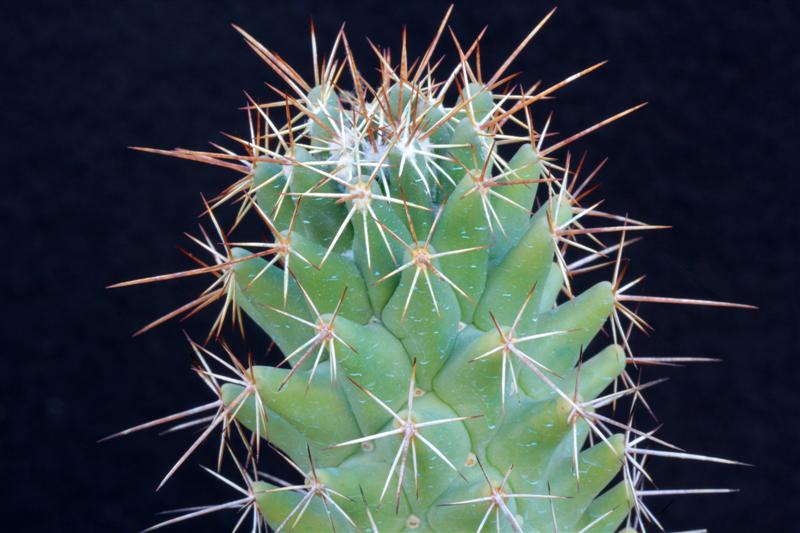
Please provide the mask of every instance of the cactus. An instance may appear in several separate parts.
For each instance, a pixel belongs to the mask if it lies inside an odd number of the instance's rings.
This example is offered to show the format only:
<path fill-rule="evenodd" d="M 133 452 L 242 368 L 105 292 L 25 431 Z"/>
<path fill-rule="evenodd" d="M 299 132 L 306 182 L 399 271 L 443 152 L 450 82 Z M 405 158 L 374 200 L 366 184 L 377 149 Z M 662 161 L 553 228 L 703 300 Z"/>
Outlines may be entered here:
<path fill-rule="evenodd" d="M 178 420 L 181 426 L 207 425 L 163 480 L 162 485 L 213 432 L 222 431 L 220 460 L 230 455 L 243 487 L 209 470 L 242 494 L 233 502 L 196 509 L 153 528 L 224 509 L 241 509 L 254 530 L 299 531 L 477 531 L 573 532 L 640 531 L 658 520 L 646 505 L 648 496 L 723 491 L 719 489 L 649 490 L 645 461 L 650 456 L 729 463 L 733 461 L 685 453 L 634 424 L 633 406 L 647 406 L 642 391 L 659 382 L 641 382 L 641 365 L 689 362 L 691 358 L 641 358 L 628 343 L 633 329 L 650 329 L 637 310 L 639 302 L 744 307 L 740 304 L 634 295 L 641 278 L 625 281 L 624 251 L 637 233 L 662 227 L 607 213 L 585 202 L 597 170 L 583 173 L 584 159 L 554 156 L 574 141 L 641 107 L 636 106 L 551 145 L 548 119 L 535 129 L 532 105 L 603 64 L 593 65 L 547 88 L 509 88 L 508 66 L 552 15 L 551 11 L 487 80 L 479 64 L 478 41 L 464 45 L 453 37 L 459 60 L 451 72 L 435 82 L 435 56 L 450 10 L 421 59 L 410 63 L 404 46 L 397 66 L 388 51 L 372 45 L 380 64 L 380 82 L 370 86 L 358 69 L 344 31 L 338 33 L 327 60 L 319 61 L 312 25 L 313 82 L 305 80 L 277 54 L 237 27 L 247 43 L 286 83 L 277 102 L 264 104 L 248 97 L 249 138 L 230 136 L 239 151 L 146 150 L 220 166 L 240 173 L 239 179 L 203 206 L 211 229 L 191 238 L 212 260 L 189 256 L 200 265 L 187 271 L 126 282 L 119 286 L 208 274 L 213 283 L 196 299 L 148 325 L 221 305 L 206 343 L 190 341 L 198 375 L 216 395 L 213 402 L 120 433 Z M 228 317 L 241 327 L 245 315 L 265 332 L 284 355 L 277 366 L 264 366 L 237 358 L 220 337 Z M 284 481 L 255 469 L 266 442 L 301 481 Z M 606 266 L 611 278 L 578 288 L 580 275 L 599 272 Z M 246 219 L 260 226 L 262 237 L 238 238 Z M 225 231 L 217 213 L 234 205 L 233 229 Z"/>

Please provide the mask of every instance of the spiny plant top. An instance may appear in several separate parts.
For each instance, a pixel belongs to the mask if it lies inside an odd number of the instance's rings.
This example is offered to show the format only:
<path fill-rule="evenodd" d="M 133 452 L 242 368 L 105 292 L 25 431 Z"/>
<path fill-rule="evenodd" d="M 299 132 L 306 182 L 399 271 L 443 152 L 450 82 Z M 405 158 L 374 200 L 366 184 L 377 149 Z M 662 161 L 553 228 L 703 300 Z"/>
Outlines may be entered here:
<path fill-rule="evenodd" d="M 658 438 L 654 428 L 634 426 L 634 406 L 648 407 L 642 392 L 659 381 L 641 382 L 640 366 L 685 363 L 699 358 L 637 357 L 628 343 L 633 330 L 650 328 L 636 312 L 639 302 L 744 307 L 740 304 L 636 295 L 641 278 L 625 281 L 624 251 L 631 234 L 663 227 L 604 212 L 598 203 L 584 203 L 599 168 L 583 173 L 584 160 L 554 155 L 579 138 L 639 108 L 633 107 L 559 141 L 550 141 L 549 118 L 534 125 L 534 105 L 603 64 L 595 64 L 549 87 L 518 85 L 507 72 L 512 62 L 553 13 L 546 16 L 488 79 L 480 65 L 480 36 L 465 47 L 452 35 L 458 61 L 452 70 L 435 79 L 443 61 L 435 56 L 451 10 L 420 60 L 407 59 L 405 31 L 398 65 L 388 51 L 370 42 L 379 64 L 379 83 L 369 84 L 357 66 L 344 31 L 340 30 L 327 57 L 319 58 L 312 24 L 313 84 L 239 27 L 248 44 L 285 83 L 276 102 L 260 103 L 247 96 L 248 139 L 229 135 L 238 151 L 214 145 L 215 151 L 147 150 L 228 168 L 242 175 L 203 207 L 212 231 L 189 237 L 211 260 L 186 252 L 197 268 L 118 284 L 129 285 L 209 274 L 213 283 L 196 298 L 142 329 L 219 304 L 220 308 L 205 344 L 191 341 L 197 375 L 209 386 L 215 401 L 122 432 L 177 422 L 176 428 L 204 428 L 196 440 L 165 476 L 162 485 L 213 432 L 221 432 L 218 470 L 207 470 L 240 494 L 233 502 L 191 509 L 150 529 L 225 509 L 240 509 L 237 528 L 246 522 L 255 530 L 472 531 L 494 526 L 498 531 L 567 532 L 641 531 L 660 524 L 646 503 L 648 497 L 728 491 L 724 489 L 655 489 L 644 465 L 650 456 L 728 463 L 732 461 L 691 454 Z M 285 356 L 276 368 L 238 359 L 220 337 L 228 317 L 242 328 L 242 311 L 268 334 Z M 301 483 L 286 482 L 258 469 L 263 439 L 301 477 Z M 606 267 L 611 279 L 578 292 L 575 277 Z M 240 237 L 245 216 L 263 224 L 267 237 Z M 218 473 L 227 455 L 244 481 L 241 486 Z M 607 346 L 584 358 L 589 343 L 606 326 Z M 235 212 L 231 229 L 223 229 L 217 213 L 230 204 Z M 207 347 L 214 338 L 223 352 Z"/>

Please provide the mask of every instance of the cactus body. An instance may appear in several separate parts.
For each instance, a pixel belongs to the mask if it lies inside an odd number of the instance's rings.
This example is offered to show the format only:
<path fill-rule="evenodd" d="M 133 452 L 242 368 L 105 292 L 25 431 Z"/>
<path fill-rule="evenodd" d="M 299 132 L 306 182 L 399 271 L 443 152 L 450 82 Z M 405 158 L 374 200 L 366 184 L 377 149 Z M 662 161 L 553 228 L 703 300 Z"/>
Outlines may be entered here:
<path fill-rule="evenodd" d="M 184 150 L 172 154 L 239 169 L 245 175 L 206 209 L 218 230 L 216 207 L 240 199 L 240 215 L 254 216 L 273 235 L 270 241 L 237 240 L 224 233 L 197 241 L 214 254 L 215 264 L 182 274 L 215 274 L 214 285 L 187 308 L 192 310 L 222 299 L 224 314 L 245 314 L 273 340 L 285 358 L 278 367 L 232 362 L 193 342 L 200 376 L 220 392 L 213 424 L 244 436 L 248 459 L 236 462 L 246 482 L 242 504 L 253 512 L 254 523 L 285 531 L 442 531 L 611 532 L 621 527 L 639 527 L 650 517 L 640 497 L 642 448 L 652 435 L 634 428 L 628 419 L 614 420 L 608 406 L 639 396 L 644 387 L 630 376 L 629 326 L 647 327 L 626 302 L 633 301 L 620 264 L 627 233 L 656 228 L 583 205 L 584 180 L 569 154 L 558 163 L 550 154 L 569 143 L 547 146 L 544 130 L 533 129 L 530 106 L 579 75 L 550 88 L 510 93 L 497 92 L 503 69 L 486 82 L 473 65 L 475 47 L 459 49 L 461 60 L 442 86 L 431 78 L 432 46 L 412 70 L 404 54 L 396 69 L 382 52 L 381 84 L 366 86 L 340 33 L 327 64 L 315 64 L 313 84 L 305 81 L 278 57 L 242 31 L 249 45 L 290 85 L 283 104 L 292 119 L 279 129 L 270 118 L 273 107 L 250 102 L 251 139 L 241 141 L 246 153 L 237 161 L 226 154 L 199 156 Z M 248 464 L 257 460 L 260 440 L 268 441 L 304 477 L 295 486 L 248 474 Z M 610 259 L 613 279 L 577 288 L 576 276 Z M 356 82 L 350 91 L 340 88 L 342 64 Z M 236 377 L 223 379 L 210 368 L 220 363 Z M 622 236 L 616 244 L 601 244 L 606 235 Z"/>

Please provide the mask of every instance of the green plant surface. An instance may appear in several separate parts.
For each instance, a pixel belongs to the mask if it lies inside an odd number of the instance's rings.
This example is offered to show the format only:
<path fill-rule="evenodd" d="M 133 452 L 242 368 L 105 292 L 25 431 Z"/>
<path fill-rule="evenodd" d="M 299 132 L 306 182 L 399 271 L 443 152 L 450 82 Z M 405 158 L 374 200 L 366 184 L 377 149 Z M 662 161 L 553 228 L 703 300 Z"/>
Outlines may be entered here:
<path fill-rule="evenodd" d="M 206 343 L 191 341 L 197 373 L 215 395 L 214 402 L 121 433 L 175 421 L 204 428 L 161 483 L 170 478 L 204 440 L 221 430 L 220 460 L 244 480 L 240 485 L 209 470 L 241 493 L 234 502 L 191 510 L 154 528 L 220 510 L 237 508 L 254 530 L 298 531 L 522 531 L 531 533 L 641 531 L 658 521 L 646 503 L 651 496 L 699 492 L 651 488 L 644 461 L 652 456 L 726 463 L 731 461 L 686 453 L 654 435 L 655 424 L 632 408 L 646 405 L 642 392 L 659 382 L 641 382 L 640 366 L 691 361 L 687 358 L 637 358 L 629 344 L 633 331 L 651 329 L 638 313 L 639 304 L 660 303 L 746 307 L 738 304 L 640 295 L 640 277 L 629 282 L 624 254 L 634 235 L 664 227 L 600 211 L 600 203 L 586 200 L 595 174 L 565 151 L 572 142 L 642 107 L 635 106 L 556 142 L 538 113 L 545 98 L 600 66 L 594 65 L 550 86 L 509 89 L 508 66 L 553 13 L 549 13 L 491 77 L 480 67 L 476 44 L 455 42 L 458 59 L 449 74 L 435 81 L 436 51 L 451 11 L 421 59 L 397 58 L 376 47 L 380 83 L 371 86 L 358 67 L 342 30 L 323 61 L 314 43 L 313 80 L 308 80 L 239 27 L 246 42 L 286 83 L 276 102 L 247 101 L 250 137 L 231 136 L 238 149 L 215 152 L 154 151 L 225 167 L 241 176 L 204 207 L 211 230 L 191 239 L 212 258 L 187 271 L 122 283 L 128 285 L 192 276 L 210 276 L 212 283 L 199 297 L 143 329 L 210 307 L 221 306 Z M 255 325 L 269 336 L 283 355 L 277 367 L 241 359 L 220 339 L 228 318 L 240 327 Z M 267 444 L 299 481 L 283 481 L 260 471 L 273 466 L 259 461 Z M 230 227 L 222 227 L 223 212 L 235 214 Z"/>

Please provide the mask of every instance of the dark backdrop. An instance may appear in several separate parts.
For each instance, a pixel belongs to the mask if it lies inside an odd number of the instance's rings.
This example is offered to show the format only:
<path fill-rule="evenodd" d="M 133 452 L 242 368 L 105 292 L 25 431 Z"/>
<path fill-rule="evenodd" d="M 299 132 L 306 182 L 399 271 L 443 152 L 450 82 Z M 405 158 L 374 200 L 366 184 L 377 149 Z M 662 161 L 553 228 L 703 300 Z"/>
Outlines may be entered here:
<path fill-rule="evenodd" d="M 420 54 L 447 6 L 433 2 L 274 2 L 262 0 L 218 2 L 22 2 L 2 13 L 2 109 L 3 193 L 0 197 L 5 271 L 1 405 L 4 525 L 19 531 L 136 531 L 154 522 L 154 512 L 178 506 L 223 501 L 233 494 L 191 465 L 156 495 L 153 486 L 190 441 L 188 433 L 158 438 L 153 432 L 97 446 L 95 439 L 130 425 L 197 404 L 206 394 L 190 373 L 188 352 L 177 323 L 132 340 L 130 332 L 187 299 L 199 286 L 191 282 L 115 291 L 102 288 L 112 282 L 186 267 L 174 246 L 195 227 L 200 192 L 215 193 L 231 178 L 228 172 L 129 151 L 127 145 L 204 147 L 207 140 L 220 140 L 219 130 L 245 134 L 242 89 L 265 97 L 264 81 L 277 81 L 228 24 L 236 21 L 308 74 L 308 17 L 314 14 L 322 43 L 329 43 L 340 23 L 346 20 L 356 56 L 369 57 L 365 36 L 396 48 L 401 24 L 409 24 L 412 52 Z M 674 2 L 563 1 L 556 16 L 515 64 L 525 83 L 555 81 L 603 58 L 610 64 L 538 108 L 539 118 L 552 107 L 558 132 L 573 132 L 641 100 L 650 106 L 582 142 L 592 161 L 611 156 L 601 181 L 608 208 L 675 227 L 631 248 L 635 273 L 647 273 L 650 293 L 744 301 L 762 308 L 756 312 L 649 306 L 644 312 L 656 328 L 655 336 L 636 340 L 643 354 L 721 356 L 723 363 L 650 373 L 672 378 L 649 396 L 664 425 L 661 436 L 691 450 L 755 463 L 751 468 L 658 461 L 652 465 L 664 487 L 739 487 L 738 495 L 653 500 L 652 504 L 671 530 L 707 526 L 713 531 L 790 531 L 797 522 L 797 398 L 798 314 L 796 177 L 798 52 L 794 33 L 800 21 L 800 9 L 791 1 Z M 489 24 L 482 51 L 487 68 L 495 67 L 552 5 L 539 1 L 459 4 L 451 24 L 465 41 Z M 218 531 L 232 523 L 230 514 L 179 527 L 175 531 Z M 200 335 L 203 319 L 185 326 Z M 199 455 L 202 463 L 214 462 L 208 449 Z"/>

